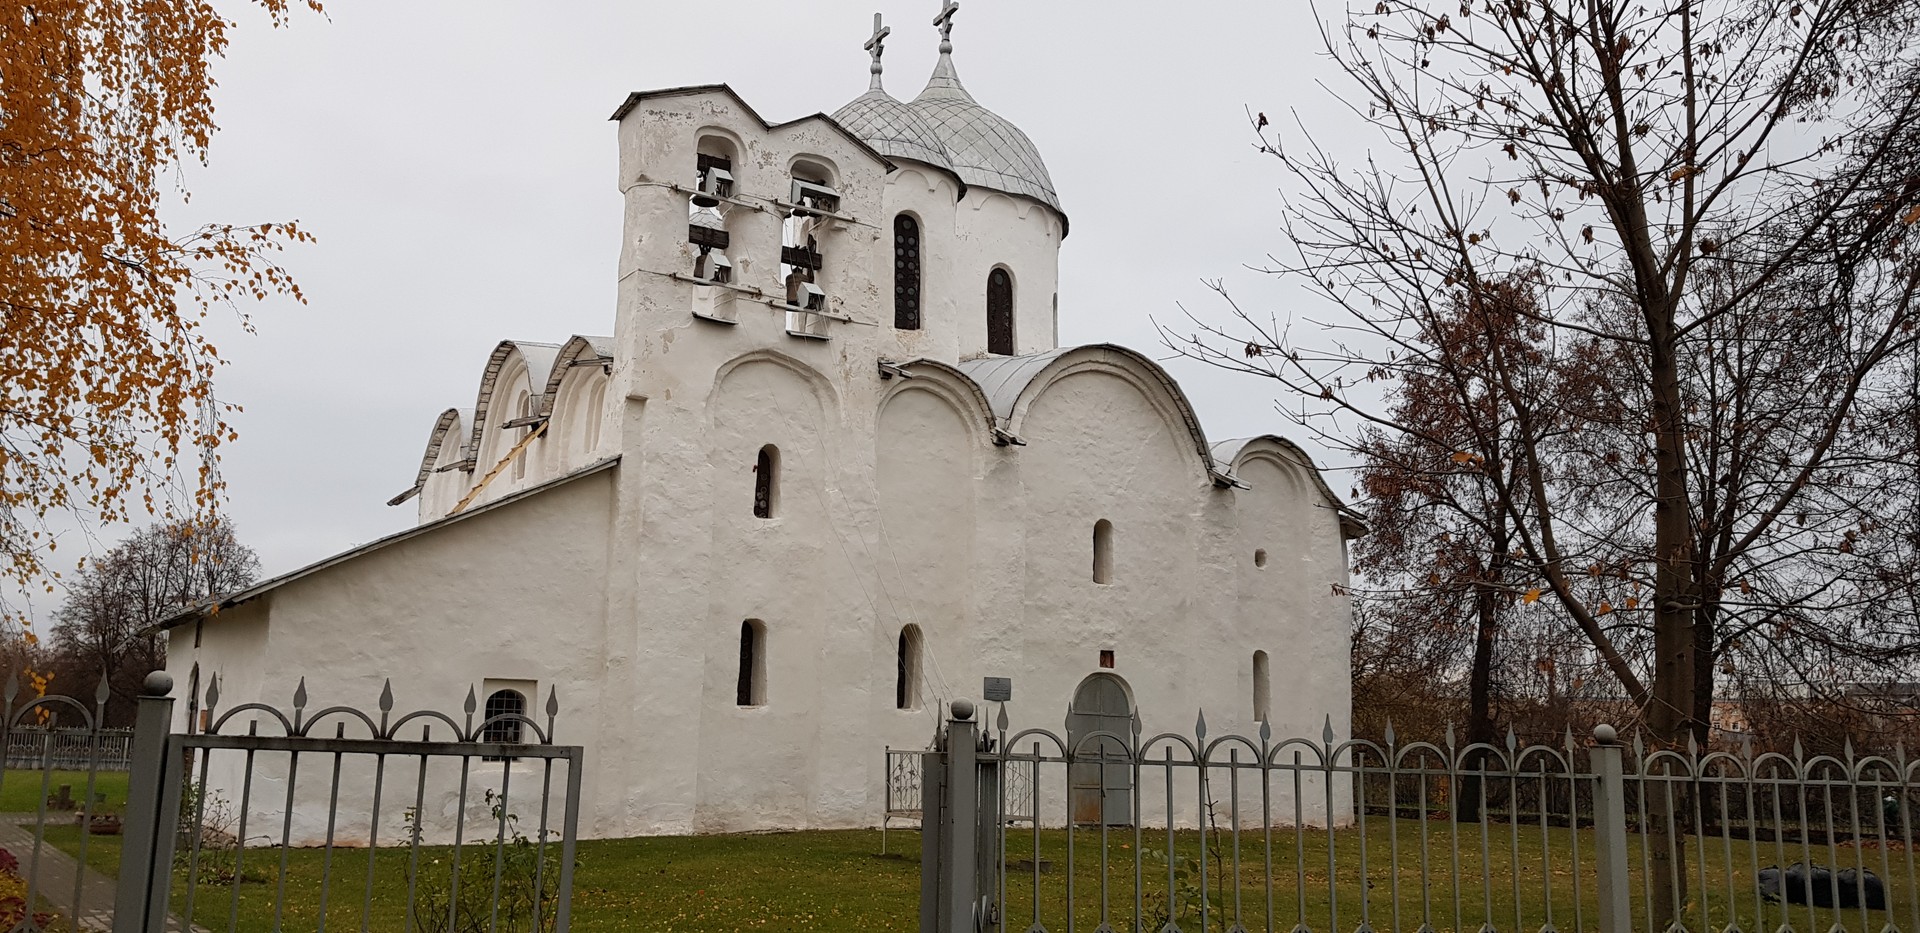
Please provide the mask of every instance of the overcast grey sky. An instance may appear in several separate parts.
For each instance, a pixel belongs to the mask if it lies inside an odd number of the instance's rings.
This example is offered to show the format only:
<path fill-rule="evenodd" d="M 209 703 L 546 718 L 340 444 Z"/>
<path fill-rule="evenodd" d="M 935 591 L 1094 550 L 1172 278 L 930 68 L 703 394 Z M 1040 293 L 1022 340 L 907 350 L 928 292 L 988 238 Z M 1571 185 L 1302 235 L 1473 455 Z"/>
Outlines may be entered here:
<path fill-rule="evenodd" d="M 286 255 L 310 303 L 272 302 L 253 309 L 258 335 L 238 336 L 228 321 L 216 325 L 217 344 L 231 362 L 219 376 L 220 395 L 246 407 L 224 461 L 233 517 L 271 575 L 411 525 L 415 507 L 388 508 L 384 500 L 409 486 L 433 419 L 445 407 L 472 405 L 485 355 L 504 337 L 559 342 L 576 333 L 612 334 L 620 213 L 611 112 L 630 90 L 726 81 L 770 121 L 834 110 L 866 89 L 867 59 L 861 47 L 877 9 L 893 28 L 885 60 L 887 89 L 904 100 L 917 95 L 936 59 L 935 0 L 781 0 L 595 3 L 327 0 L 327 17 L 297 12 L 289 29 L 271 30 L 254 10 L 222 4 L 241 23 L 218 70 L 218 123 L 210 166 L 185 174 L 194 197 L 177 219 L 243 222 L 297 218 L 320 239 Z M 1321 80 L 1334 81 L 1305 0 L 1067 3 L 1026 0 L 963 0 L 954 33 L 956 66 L 975 99 L 1021 126 L 1045 157 L 1072 228 L 1061 255 L 1061 342 L 1119 342 L 1164 358 L 1150 319 L 1178 320 L 1177 302 L 1216 318 L 1225 310 L 1199 280 L 1223 276 L 1250 308 L 1310 314 L 1298 290 L 1242 269 L 1282 250 L 1278 165 L 1254 152 L 1245 109 L 1296 115 L 1320 137 L 1354 132 Z M 1276 385 L 1172 363 L 1213 439 L 1271 430 L 1307 441 L 1275 412 Z"/>

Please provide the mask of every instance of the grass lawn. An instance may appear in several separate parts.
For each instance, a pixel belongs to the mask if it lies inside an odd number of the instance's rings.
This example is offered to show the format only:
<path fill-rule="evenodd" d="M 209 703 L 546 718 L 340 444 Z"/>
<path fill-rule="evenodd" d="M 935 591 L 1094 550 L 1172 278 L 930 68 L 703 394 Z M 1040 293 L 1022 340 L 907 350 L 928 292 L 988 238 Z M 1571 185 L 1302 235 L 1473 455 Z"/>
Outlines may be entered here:
<path fill-rule="evenodd" d="M 598 840 L 580 842 L 573 903 L 576 931 L 705 931 L 730 930 L 905 931 L 916 929 L 920 865 L 917 834 L 896 832 L 891 848 L 905 857 L 880 857 L 878 831 L 817 832 Z M 1340 913 L 1330 915 L 1326 832 L 1274 832 L 1272 874 L 1267 876 L 1263 835 L 1242 832 L 1240 920 L 1251 931 L 1267 925 L 1265 877 L 1274 878 L 1273 928 L 1288 931 L 1301 919 L 1312 931 L 1351 931 L 1360 925 L 1363 894 L 1369 923 L 1378 930 L 1413 931 L 1423 922 L 1420 821 L 1371 819 L 1364 835 L 1369 854 L 1362 872 L 1358 829 L 1336 832 L 1333 892 Z M 1537 931 L 1550 918 L 1558 930 L 1576 930 L 1572 833 L 1556 828 L 1543 846 L 1537 827 L 1521 827 L 1517 864 L 1508 825 L 1490 825 L 1484 864 L 1479 827 L 1462 826 L 1457 877 L 1446 822 L 1428 822 L 1425 917 L 1436 931 L 1476 931 L 1487 918 L 1498 931 Z M 1825 930 L 1837 922 L 1854 931 L 1916 927 L 1905 850 L 1874 850 L 1857 853 L 1887 884 L 1896 912 L 1833 911 L 1770 907 L 1756 920 L 1748 843 L 1706 840 L 1706 918 L 1701 918 L 1701 864 L 1689 861 L 1690 930 L 1721 929 L 1728 923 L 1728 885 L 1742 930 L 1773 930 L 1789 919 L 1797 930 Z M 281 924 L 288 928 L 317 928 L 321 874 L 331 873 L 327 928 L 360 929 L 368 867 L 366 850 L 337 850 L 329 867 L 321 849 L 285 851 L 288 870 Z M 246 856 L 247 872 L 262 874 L 238 887 L 202 883 L 195 894 L 196 922 L 213 930 L 273 930 L 280 849 L 251 849 Z M 405 926 L 406 848 L 377 850 L 369 928 L 402 932 Z M 1109 922 L 1117 929 L 1131 929 L 1136 849 L 1131 831 L 1114 831 L 1106 839 Z M 1039 875 L 1041 919 L 1049 931 L 1067 928 L 1066 832 L 1041 832 L 1040 857 L 1051 869 Z M 1074 914 L 1081 930 L 1099 924 L 1100 842 L 1097 831 L 1074 834 Z M 1158 929 L 1166 904 L 1165 834 L 1148 832 L 1142 901 L 1151 929 Z M 1176 837 L 1177 903 L 1192 908 L 1198 904 L 1197 834 L 1180 832 Z M 1033 922 L 1034 874 L 1009 870 L 1007 930 L 1026 930 Z M 1597 921 L 1590 831 L 1582 831 L 1578 927 L 1592 929 Z M 1222 841 L 1226 864 L 1209 866 L 1210 900 L 1232 919 L 1233 897 L 1218 897 L 1218 882 L 1232 878 L 1230 839 Z M 108 872 L 117 864 L 119 839 L 96 836 L 89 845 L 88 862 Z M 1635 928 L 1646 928 L 1637 837 L 1631 837 Z M 1756 857 L 1761 866 L 1804 858 L 1798 847 L 1764 843 Z M 1018 829 L 1009 838 L 1010 859 L 1032 858 L 1032 834 Z M 49 827 L 48 840 L 72 852 L 79 839 L 74 826 Z M 423 867 L 450 855 L 444 848 L 422 848 Z M 1389 831 L 1397 832 L 1401 859 L 1387 861 Z M 175 911 L 185 910 L 184 879 L 176 881 Z M 1200 933 L 1190 909 L 1180 918 L 1182 930 Z M 1838 864 L 1854 865 L 1855 850 L 1842 848 Z M 1831 861 L 1820 846 L 1812 859 Z M 1455 919 L 1456 876 L 1461 915 Z"/>
<path fill-rule="evenodd" d="M 71 785 L 70 795 L 76 802 L 84 799 L 88 778 L 86 771 L 61 771 L 43 772 L 37 769 L 6 769 L 0 777 L 0 813 L 35 813 L 44 796 L 57 794 L 61 785 Z M 99 771 L 94 776 L 94 792 L 105 795 L 106 808 L 118 813 L 124 806 L 127 795 L 129 774 L 123 771 Z"/>

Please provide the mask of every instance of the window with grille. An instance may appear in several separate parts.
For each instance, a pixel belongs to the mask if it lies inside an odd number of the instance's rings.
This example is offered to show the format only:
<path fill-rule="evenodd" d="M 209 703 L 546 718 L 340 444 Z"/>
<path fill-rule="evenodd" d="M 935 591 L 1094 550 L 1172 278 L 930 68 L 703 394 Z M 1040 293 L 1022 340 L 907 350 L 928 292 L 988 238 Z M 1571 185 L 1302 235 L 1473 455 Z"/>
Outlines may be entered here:
<path fill-rule="evenodd" d="M 1013 290 L 1010 274 L 1004 269 L 996 268 L 990 273 L 987 286 L 988 353 L 1010 355 L 1014 353 L 1014 313 Z"/>
<path fill-rule="evenodd" d="M 921 241 L 919 225 L 913 216 L 902 214 L 896 217 L 894 224 L 895 328 L 907 330 L 916 330 L 921 328 Z"/>
<path fill-rule="evenodd" d="M 517 690 L 502 689 L 488 695 L 483 710 L 486 723 L 482 731 L 481 740 L 486 743 L 503 744 L 522 744 L 524 723 L 518 719 L 494 719 L 501 716 L 525 716 L 527 707 L 526 697 Z M 487 760 L 503 760 L 496 756 L 487 756 Z"/>

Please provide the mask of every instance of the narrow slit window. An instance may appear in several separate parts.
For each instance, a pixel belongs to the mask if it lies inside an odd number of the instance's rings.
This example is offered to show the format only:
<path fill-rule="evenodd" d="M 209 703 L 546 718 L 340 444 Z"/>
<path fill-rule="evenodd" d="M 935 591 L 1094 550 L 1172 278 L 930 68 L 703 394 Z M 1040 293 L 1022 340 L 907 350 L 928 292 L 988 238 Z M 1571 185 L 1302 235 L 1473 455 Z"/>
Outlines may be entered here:
<path fill-rule="evenodd" d="M 1268 654 L 1262 650 L 1256 650 L 1253 655 L 1252 665 L 1253 681 L 1253 714 L 1255 722 L 1267 722 L 1270 714 L 1270 679 Z"/>
<path fill-rule="evenodd" d="M 898 636 L 896 659 L 896 709 L 910 710 L 919 708 L 918 696 L 920 691 L 922 638 L 918 626 L 910 624 L 903 627 Z"/>
<path fill-rule="evenodd" d="M 1010 274 L 1004 268 L 994 268 L 989 276 L 987 285 L 988 353 L 1010 355 L 1015 352 L 1013 287 Z"/>
<path fill-rule="evenodd" d="M 769 519 L 774 516 L 778 500 L 778 486 L 779 454 L 775 445 L 766 445 L 759 451 L 754 469 L 755 477 L 753 512 L 756 518 Z"/>
<path fill-rule="evenodd" d="M 1095 524 L 1093 534 L 1093 581 L 1099 584 L 1108 584 L 1112 582 L 1113 559 L 1112 546 L 1112 523 L 1103 519 Z"/>
<path fill-rule="evenodd" d="M 894 220 L 895 328 L 905 330 L 916 330 L 921 328 L 921 240 L 920 229 L 916 219 L 910 215 L 900 214 Z"/>
<path fill-rule="evenodd" d="M 756 707 L 765 705 L 765 625 L 757 620 L 746 620 L 740 625 L 739 664 L 736 689 L 736 702 L 739 707 Z"/>

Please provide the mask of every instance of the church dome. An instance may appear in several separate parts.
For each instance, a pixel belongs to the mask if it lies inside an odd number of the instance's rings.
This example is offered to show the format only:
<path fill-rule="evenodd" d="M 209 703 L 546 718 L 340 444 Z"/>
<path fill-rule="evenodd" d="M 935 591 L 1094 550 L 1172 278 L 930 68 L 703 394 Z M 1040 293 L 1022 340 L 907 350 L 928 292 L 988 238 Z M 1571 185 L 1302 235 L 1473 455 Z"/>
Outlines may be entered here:
<path fill-rule="evenodd" d="M 926 88 L 909 106 L 919 113 L 943 146 L 952 168 L 967 185 L 1030 197 L 1060 211 L 1060 206 L 1047 169 L 1033 142 L 1012 123 L 977 103 L 961 84 L 949 53 L 944 49 Z"/>
<path fill-rule="evenodd" d="M 949 171 L 953 170 L 942 142 L 915 109 L 893 97 L 877 86 L 831 114 L 835 121 L 883 155 L 892 158 L 912 159 Z"/>

